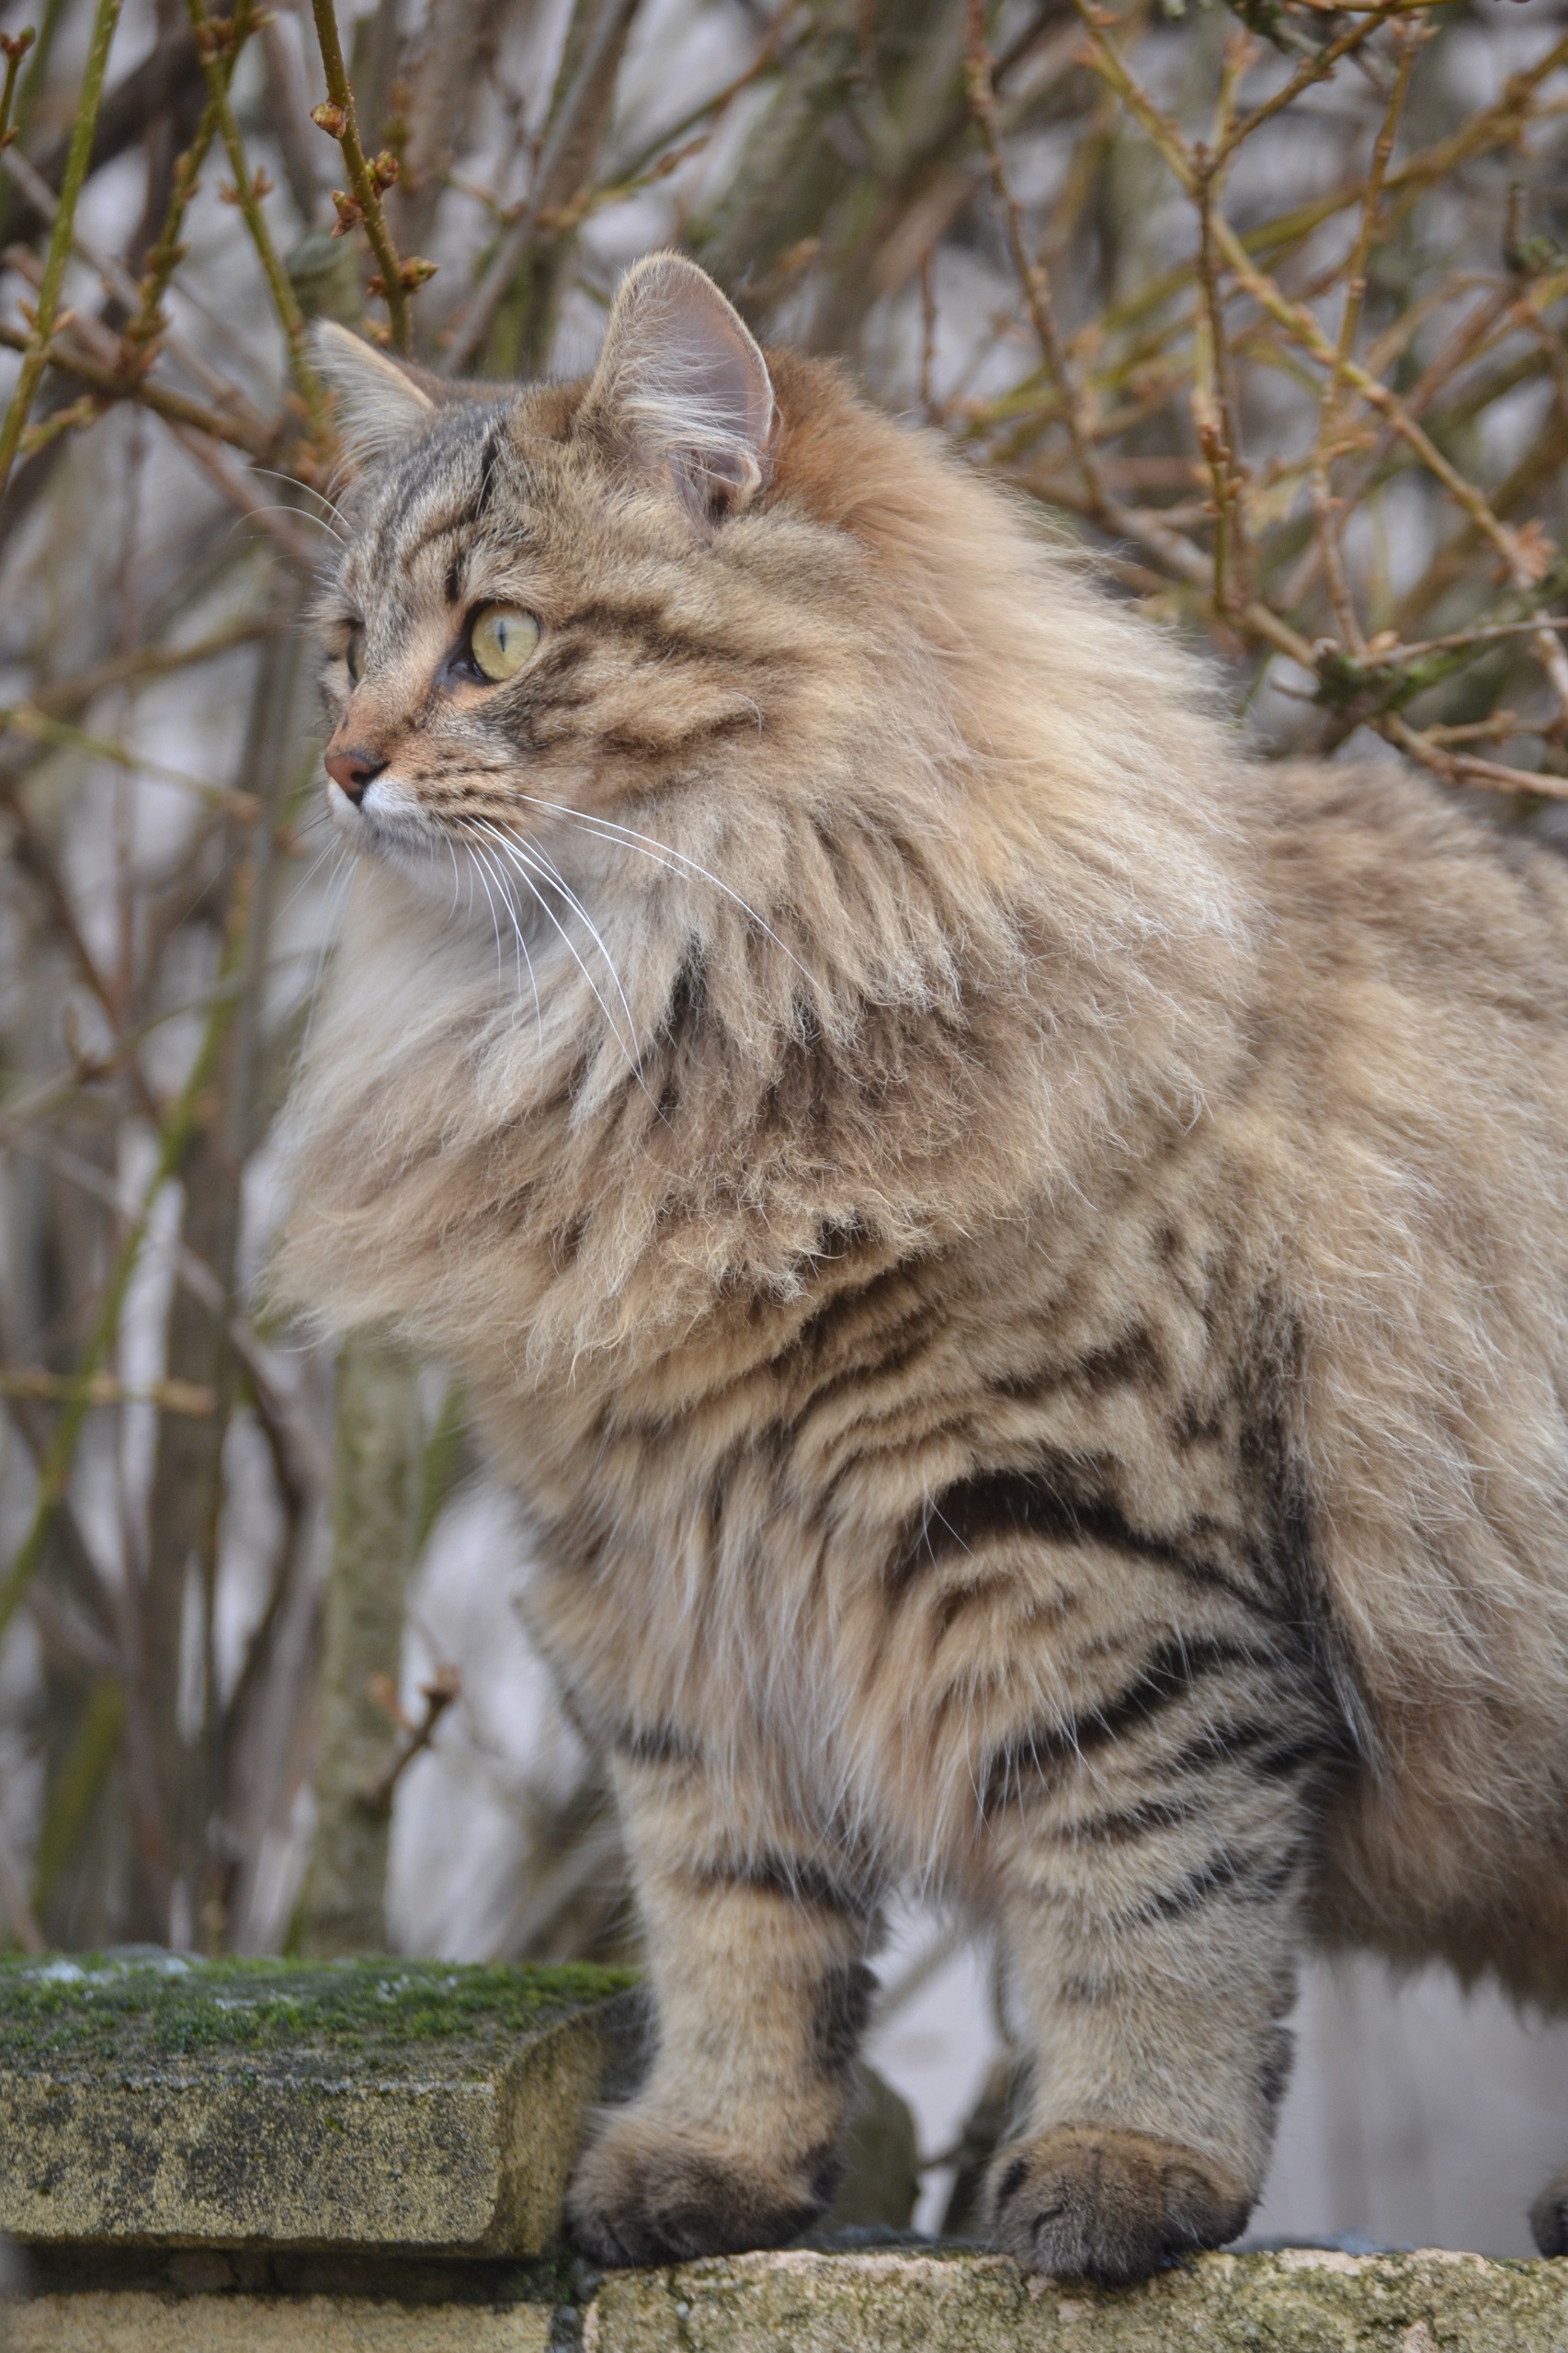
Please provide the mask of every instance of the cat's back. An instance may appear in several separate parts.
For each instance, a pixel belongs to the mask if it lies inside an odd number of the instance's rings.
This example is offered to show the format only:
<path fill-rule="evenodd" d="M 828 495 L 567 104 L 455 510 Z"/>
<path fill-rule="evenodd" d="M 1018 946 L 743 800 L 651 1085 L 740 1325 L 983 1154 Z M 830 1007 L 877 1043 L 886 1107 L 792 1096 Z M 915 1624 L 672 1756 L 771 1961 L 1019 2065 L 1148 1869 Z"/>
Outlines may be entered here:
<path fill-rule="evenodd" d="M 1553 852 L 1394 764 L 1369 769 L 1299 763 L 1252 771 L 1249 827 L 1266 920 L 1247 1088 L 1218 1114 L 1267 1166 L 1278 1282 L 1296 1350 L 1289 1438 L 1310 1496 L 1312 1553 L 1370 1722 L 1398 1774 L 1360 1783 L 1336 1856 L 1330 1920 L 1396 1950 L 1447 1949 L 1463 1968 L 1501 1960 L 1468 1906 L 1477 1878 L 1523 1886 L 1561 1838 L 1562 1724 L 1568 1717 L 1568 867 Z M 1546 1967 L 1518 1915 L 1517 1982 L 1540 1989 Z"/>
<path fill-rule="evenodd" d="M 1253 804 L 1264 888 L 1281 945 L 1311 972 L 1339 978 L 1404 973 L 1410 983 L 1458 1000 L 1495 1003 L 1498 980 L 1509 972 L 1528 997 L 1517 1008 L 1536 1023 L 1568 1023 L 1568 860 L 1506 821 L 1465 807 L 1431 779 L 1393 761 L 1356 767 L 1296 760 L 1261 770 Z"/>
<path fill-rule="evenodd" d="M 1257 889 L 1265 912 L 1251 1018 L 1256 1086 L 1291 1137 L 1288 1149 L 1319 1225 L 1358 1217 L 1403 1233 L 1425 1277 L 1465 1258 L 1480 1279 L 1501 1280 L 1518 1245 L 1508 1233 L 1551 1223 L 1530 1245 L 1534 1274 L 1549 1291 L 1561 1256 L 1568 1302 L 1568 864 L 1555 851 L 1448 796 L 1428 779 L 1393 764 L 1358 769 L 1303 762 L 1253 771 L 1250 801 Z"/>

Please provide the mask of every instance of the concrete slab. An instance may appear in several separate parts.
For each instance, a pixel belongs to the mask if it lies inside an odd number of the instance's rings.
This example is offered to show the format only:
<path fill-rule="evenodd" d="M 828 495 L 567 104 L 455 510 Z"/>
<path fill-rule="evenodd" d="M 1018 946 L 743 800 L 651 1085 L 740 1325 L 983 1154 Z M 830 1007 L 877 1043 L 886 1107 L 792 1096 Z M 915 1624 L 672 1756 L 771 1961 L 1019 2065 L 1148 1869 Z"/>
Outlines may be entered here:
<path fill-rule="evenodd" d="M 448 2255 L 529 2255 L 554 2235 L 564 2183 L 591 2106 L 630 2027 L 624 1972 L 362 1961 L 299 1966 L 275 1961 L 195 1963 L 159 1956 L 0 1964 L 0 2228 L 22 2242 L 431 2252 Z"/>
<path fill-rule="evenodd" d="M 1009 2260 L 991 2256 L 882 2251 L 838 2255 L 788 2251 L 607 2278 L 585 2317 L 584 2353 L 1560 2353 L 1568 2341 L 1568 2261 L 1505 2263 L 1446 2252 L 1361 2258 L 1313 2251 L 1204 2258 L 1134 2290 L 1111 2293 L 1023 2277 Z"/>

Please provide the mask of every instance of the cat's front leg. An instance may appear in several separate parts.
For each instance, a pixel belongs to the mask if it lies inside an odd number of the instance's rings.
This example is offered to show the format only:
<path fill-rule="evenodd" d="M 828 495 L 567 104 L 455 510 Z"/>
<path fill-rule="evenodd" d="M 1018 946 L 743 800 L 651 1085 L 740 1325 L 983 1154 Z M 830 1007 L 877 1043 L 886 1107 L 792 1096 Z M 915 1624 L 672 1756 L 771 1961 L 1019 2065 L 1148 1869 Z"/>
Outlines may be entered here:
<path fill-rule="evenodd" d="M 824 1849 L 760 1782 L 717 1784 L 687 1742 L 644 1736 L 617 1760 L 616 1781 L 633 1867 L 657 2014 L 657 2047 L 649 2083 L 631 2106 L 611 2113 L 579 2164 L 567 2198 L 568 2231 L 583 2251 L 608 2264 L 649 2264 L 781 2245 L 795 2237 L 824 2211 L 835 2182 L 836 2154 L 871 1983 L 872 1896 L 848 1858 Z"/>
<path fill-rule="evenodd" d="M 1293 1997 L 1295 1946 L 1328 1733 L 1296 1654 L 1251 1617 L 1176 1634 L 1158 1629 L 1123 1637 L 1096 1668 L 1102 1689 L 1069 1719 L 1024 1725 L 990 1759 L 986 1830 L 1012 1985 L 1036 2048 L 1036 2090 L 1026 2131 L 997 2155 L 990 2184 L 995 2242 L 1028 2270 L 1118 2285 L 1240 2234 L 1262 2186 L 1290 2051 L 1282 2019 Z"/>

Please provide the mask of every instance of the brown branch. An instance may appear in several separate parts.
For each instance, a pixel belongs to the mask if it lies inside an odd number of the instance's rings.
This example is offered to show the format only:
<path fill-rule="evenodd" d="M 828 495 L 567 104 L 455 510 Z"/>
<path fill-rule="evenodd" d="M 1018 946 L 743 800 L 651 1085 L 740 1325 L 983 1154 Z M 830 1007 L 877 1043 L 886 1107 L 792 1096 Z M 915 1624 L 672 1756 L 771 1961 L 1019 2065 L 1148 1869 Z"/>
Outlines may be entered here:
<path fill-rule="evenodd" d="M 0 425 L 0 491 L 5 487 L 17 457 L 32 403 L 46 367 L 72 244 L 73 223 L 85 180 L 111 44 L 119 22 L 119 0 L 98 0 L 77 106 L 77 110 L 31 331 L 24 345 L 21 370 Z"/>
<path fill-rule="evenodd" d="M 1067 362 L 1055 320 L 1049 278 L 1042 264 L 1029 256 L 1025 246 L 1019 210 L 1009 184 L 997 131 L 993 62 L 985 39 L 984 0 L 966 0 L 966 77 L 971 110 L 983 143 L 1013 263 L 1048 371 L 1060 400 L 1063 422 L 1075 461 L 1098 511 L 1105 512 L 1107 497 L 1091 437 L 1085 426 L 1081 398 Z"/>
<path fill-rule="evenodd" d="M 381 1817 L 390 1813 L 396 1786 L 413 1760 L 429 1745 L 443 1714 L 462 1694 L 461 1670 L 449 1664 L 438 1666 L 430 1679 L 419 1687 L 426 1706 L 417 1722 L 408 1720 L 398 1703 L 395 1686 L 389 1676 L 380 1675 L 371 1677 L 371 1697 L 406 1734 L 385 1768 L 365 1790 L 361 1801 L 367 1811 Z"/>
<path fill-rule="evenodd" d="M 1345 301 L 1332 372 L 1323 395 L 1312 467 L 1312 496 L 1324 571 L 1330 599 L 1345 644 L 1358 656 L 1366 643 L 1344 564 L 1338 515 L 1333 490 L 1332 472 L 1343 394 L 1366 291 L 1366 275 L 1377 233 L 1383 188 L 1407 94 L 1416 49 L 1408 26 L 1395 29 L 1400 47 L 1396 73 L 1374 147 L 1356 239 L 1346 271 Z"/>
<path fill-rule="evenodd" d="M 338 217 L 335 235 L 362 224 L 379 268 L 379 290 L 386 305 L 392 344 L 405 353 L 412 348 L 411 290 L 433 272 L 433 264 L 400 260 L 385 218 L 381 193 L 397 177 L 397 160 L 389 152 L 368 163 L 360 137 L 355 99 L 345 64 L 333 0 L 312 0 L 312 15 L 327 86 L 327 100 L 313 111 L 312 120 L 339 144 L 351 190 L 333 192 Z"/>
<path fill-rule="evenodd" d="M 218 1412 L 219 1399 L 211 1388 L 180 1380 L 161 1380 L 136 1387 L 105 1372 L 84 1377 L 56 1374 L 40 1368 L 0 1369 L 0 1397 L 34 1399 L 52 1403 L 74 1403 L 84 1400 L 92 1406 L 153 1405 L 160 1411 L 197 1418 L 210 1418 Z"/>
<path fill-rule="evenodd" d="M 1529 793 L 1554 800 L 1568 800 L 1568 779 L 1547 772 L 1529 771 L 1446 750 L 1409 725 L 1397 712 L 1381 714 L 1369 722 L 1398 748 L 1449 783 L 1496 791 Z"/>

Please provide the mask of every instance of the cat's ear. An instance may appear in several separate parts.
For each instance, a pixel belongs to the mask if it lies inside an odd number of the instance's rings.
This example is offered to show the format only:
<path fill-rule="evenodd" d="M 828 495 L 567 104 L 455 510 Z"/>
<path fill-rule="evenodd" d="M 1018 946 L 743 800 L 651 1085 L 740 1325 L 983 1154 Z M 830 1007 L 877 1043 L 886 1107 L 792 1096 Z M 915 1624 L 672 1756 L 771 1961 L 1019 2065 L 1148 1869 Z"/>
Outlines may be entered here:
<path fill-rule="evenodd" d="M 345 457 L 358 472 L 423 429 L 435 414 L 435 403 L 408 372 L 341 324 L 324 319 L 317 323 L 312 335 L 313 357 L 322 378 L 335 396 L 334 420 Z"/>
<path fill-rule="evenodd" d="M 597 439 L 619 462 L 653 480 L 670 483 L 698 526 L 705 531 L 745 506 L 764 483 L 778 413 L 764 356 L 746 326 L 712 280 L 694 262 L 667 252 L 645 258 L 629 272 L 619 289 L 598 366 L 578 415 L 577 428 Z"/>

